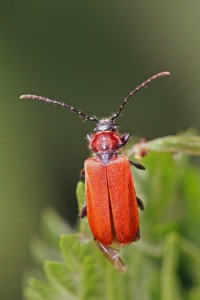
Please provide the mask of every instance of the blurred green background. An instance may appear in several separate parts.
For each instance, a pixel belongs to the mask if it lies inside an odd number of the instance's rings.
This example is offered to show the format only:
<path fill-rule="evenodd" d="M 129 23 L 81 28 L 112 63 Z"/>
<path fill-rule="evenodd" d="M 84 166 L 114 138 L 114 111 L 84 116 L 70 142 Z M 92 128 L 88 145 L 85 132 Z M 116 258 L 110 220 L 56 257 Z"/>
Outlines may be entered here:
<path fill-rule="evenodd" d="M 92 124 L 83 121 L 66 110 L 36 102 L 18 100 L 19 95 L 26 93 L 37 94 L 65 101 L 91 115 L 107 116 L 118 108 L 123 98 L 135 87 L 154 73 L 167 70 L 173 73 L 171 77 L 154 82 L 148 89 L 140 92 L 125 111 L 124 116 L 118 120 L 122 132 L 129 132 L 134 136 L 143 136 L 148 139 L 176 133 L 189 127 L 200 128 L 199 110 L 200 106 L 199 96 L 200 92 L 199 76 L 200 62 L 200 1 L 127 1 L 79 1 L 75 0 L 59 1 L 0 1 L 0 133 L 1 139 L 0 156 L 1 232 L 0 259 L 1 263 L 0 292 L 2 299 L 21 299 L 21 284 L 23 272 L 30 266 L 29 241 L 38 230 L 41 212 L 47 206 L 54 206 L 68 222 L 75 223 L 77 211 L 75 197 L 75 188 L 84 160 L 88 155 L 87 144 L 84 138 L 88 132 L 92 131 Z"/>

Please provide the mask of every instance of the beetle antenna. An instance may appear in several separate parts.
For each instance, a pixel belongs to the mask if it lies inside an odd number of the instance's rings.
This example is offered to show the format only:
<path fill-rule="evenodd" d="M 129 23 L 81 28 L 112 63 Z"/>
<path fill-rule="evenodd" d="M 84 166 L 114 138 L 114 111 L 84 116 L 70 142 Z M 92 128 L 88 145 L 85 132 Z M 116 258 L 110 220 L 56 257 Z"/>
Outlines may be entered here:
<path fill-rule="evenodd" d="M 73 106 L 66 104 L 67 103 L 56 101 L 58 100 L 51 99 L 44 97 L 35 95 L 25 94 L 20 96 L 19 99 L 30 99 L 39 101 L 47 103 L 50 103 L 56 105 L 61 106 L 71 111 L 72 112 L 77 113 L 81 118 L 94 122 L 98 122 L 99 120 L 95 117 L 91 117 L 87 115 L 81 111 L 77 109 Z"/>
<path fill-rule="evenodd" d="M 161 72 L 154 75 L 148 79 L 138 86 L 132 91 L 129 94 L 124 100 L 121 105 L 117 113 L 114 113 L 112 117 L 111 118 L 112 121 L 118 117 L 121 113 L 121 111 L 122 111 L 124 107 L 132 96 L 137 93 L 137 92 L 148 84 L 152 81 L 159 78 L 166 76 L 169 76 L 170 74 L 170 72 L 166 71 L 162 72 Z"/>

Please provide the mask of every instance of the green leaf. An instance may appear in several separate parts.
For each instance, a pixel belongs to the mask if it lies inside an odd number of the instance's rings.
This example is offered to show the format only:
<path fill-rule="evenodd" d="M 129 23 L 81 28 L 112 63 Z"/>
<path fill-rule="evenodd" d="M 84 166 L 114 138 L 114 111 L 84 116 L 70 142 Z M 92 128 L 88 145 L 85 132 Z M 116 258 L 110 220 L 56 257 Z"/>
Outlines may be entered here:
<path fill-rule="evenodd" d="M 61 255 L 58 249 L 59 248 L 54 247 L 47 242 L 40 238 L 36 237 L 34 238 L 33 238 L 30 244 L 30 250 L 35 260 L 38 264 L 43 265 L 43 264 L 46 259 L 59 260 L 61 259 Z"/>
<path fill-rule="evenodd" d="M 43 213 L 42 216 L 41 229 L 43 234 L 52 246 L 55 245 L 53 246 L 57 247 L 59 243 L 60 235 L 68 232 L 69 233 L 73 232 L 72 228 L 55 212 L 56 211 L 51 208 L 47 208 Z M 54 225 L 57 224 L 56 226 Z"/>
<path fill-rule="evenodd" d="M 88 225 L 87 217 L 77 220 L 76 229 L 70 228 L 52 209 L 48 209 L 42 216 L 42 236 L 33 240 L 31 244 L 31 251 L 38 262 L 44 266 L 44 271 L 43 275 L 46 280 L 40 281 L 32 278 L 26 282 L 25 291 L 25 299 L 60 300 L 64 299 L 89 300 L 113 299 L 118 300 L 124 299 L 145 300 L 166 300 L 177 299 L 191 300 L 200 299 L 200 224 L 199 220 L 200 212 L 200 170 L 185 156 L 173 156 L 169 153 L 162 153 L 164 148 L 168 152 L 196 153 L 198 138 L 186 136 L 179 136 L 162 138 L 160 146 L 144 157 L 142 163 L 146 166 L 146 171 L 141 171 L 133 168 L 133 176 L 137 194 L 144 202 L 145 206 L 144 212 L 139 212 L 141 240 L 119 250 L 128 268 L 125 274 L 118 273 L 113 266 L 99 250 L 94 241 Z M 79 182 L 76 189 L 79 211 L 85 203 L 85 190 L 84 183 Z M 159 145 L 158 141 L 151 141 L 149 145 Z M 35 277 L 42 278 L 39 273 L 35 273 Z M 176 148 L 171 148 L 173 143 Z M 191 144 L 196 139 L 196 143 Z"/>
<path fill-rule="evenodd" d="M 146 153 L 150 151 L 157 152 L 176 153 L 188 154 L 193 155 L 200 155 L 200 136 L 192 135 L 187 135 L 181 134 L 183 135 L 168 136 L 160 138 L 157 138 L 153 140 L 146 142 L 147 141 L 142 141 L 141 143 L 134 145 L 132 149 L 129 151 L 129 155 L 134 154 L 139 157 Z"/>
<path fill-rule="evenodd" d="M 62 262 L 46 261 L 44 267 L 45 273 L 47 277 L 56 290 L 60 293 L 60 295 L 72 298 L 77 294 L 77 285 L 76 283 L 70 275 L 68 266 Z"/>
<path fill-rule="evenodd" d="M 55 300 L 57 296 L 57 294 L 54 289 L 50 284 L 47 284 L 35 279 L 31 278 L 30 278 L 28 282 L 28 286 L 25 288 L 24 293 L 26 299 L 29 300 Z"/>
<path fill-rule="evenodd" d="M 76 283 L 76 289 L 78 292 L 80 299 L 94 299 L 95 296 L 98 289 L 98 275 L 96 271 L 95 252 L 96 250 L 94 244 L 90 242 L 86 239 L 80 234 L 70 235 L 62 236 L 60 242 L 61 251 L 62 251 L 66 266 L 67 266 L 67 271 L 72 281 Z"/>
<path fill-rule="evenodd" d="M 81 181 L 79 181 L 77 185 L 76 192 L 77 199 L 79 212 L 80 213 L 82 209 L 85 204 L 85 184 Z M 91 236 L 91 235 L 88 224 L 87 219 L 86 217 L 85 217 L 81 219 L 79 223 L 79 229 L 81 233 L 87 236 Z"/>

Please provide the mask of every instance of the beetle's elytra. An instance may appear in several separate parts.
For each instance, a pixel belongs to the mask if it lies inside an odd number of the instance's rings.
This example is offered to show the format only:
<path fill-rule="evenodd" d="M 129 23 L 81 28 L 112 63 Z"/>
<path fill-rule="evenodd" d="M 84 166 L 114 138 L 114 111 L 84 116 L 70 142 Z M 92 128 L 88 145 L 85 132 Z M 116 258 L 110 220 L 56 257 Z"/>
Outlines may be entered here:
<path fill-rule="evenodd" d="M 118 254 L 118 251 L 111 247 L 113 242 L 117 243 L 122 246 L 138 240 L 140 236 L 139 229 L 138 206 L 143 209 L 143 204 L 136 194 L 130 168 L 130 163 L 139 169 L 145 169 L 142 165 L 136 162 L 130 162 L 126 156 L 118 154 L 119 149 L 128 142 L 130 135 L 126 134 L 120 135 L 117 130 L 117 125 L 115 121 L 119 116 L 121 112 L 132 96 L 152 81 L 159 78 L 170 75 L 168 71 L 157 74 L 151 77 L 135 88 L 123 101 L 118 111 L 108 118 L 100 119 L 94 116 L 89 116 L 72 106 L 65 103 L 39 96 L 26 94 L 19 97 L 22 99 L 31 99 L 64 107 L 77 114 L 82 118 L 90 121 L 96 123 L 94 130 L 94 134 L 87 135 L 90 150 L 93 152 L 93 157 L 87 159 L 84 164 L 85 182 L 86 204 L 83 208 L 80 214 L 81 219 L 87 215 L 90 228 L 94 238 L 98 244 L 99 248 L 103 251 L 112 262 L 116 268 L 123 270 L 124 266 Z"/>

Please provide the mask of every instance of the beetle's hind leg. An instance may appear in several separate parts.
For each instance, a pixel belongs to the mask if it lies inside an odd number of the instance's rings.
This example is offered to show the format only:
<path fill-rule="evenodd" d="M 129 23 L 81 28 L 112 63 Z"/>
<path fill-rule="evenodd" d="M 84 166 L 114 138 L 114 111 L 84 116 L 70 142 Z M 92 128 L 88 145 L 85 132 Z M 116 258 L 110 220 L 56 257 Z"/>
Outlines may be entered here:
<path fill-rule="evenodd" d="M 105 245 L 97 241 L 96 242 L 96 243 L 98 247 L 102 252 L 110 261 L 118 271 L 123 272 L 125 272 L 127 268 L 123 261 L 122 260 L 119 255 L 119 250 L 114 248 L 115 247 L 108 246 L 110 245 Z"/>
<path fill-rule="evenodd" d="M 140 232 L 139 227 L 134 238 L 132 242 L 135 242 L 139 240 L 140 238 Z"/>
<path fill-rule="evenodd" d="M 139 208 L 143 211 L 144 210 L 144 206 L 143 202 L 140 198 L 136 196 L 137 204 Z"/>

